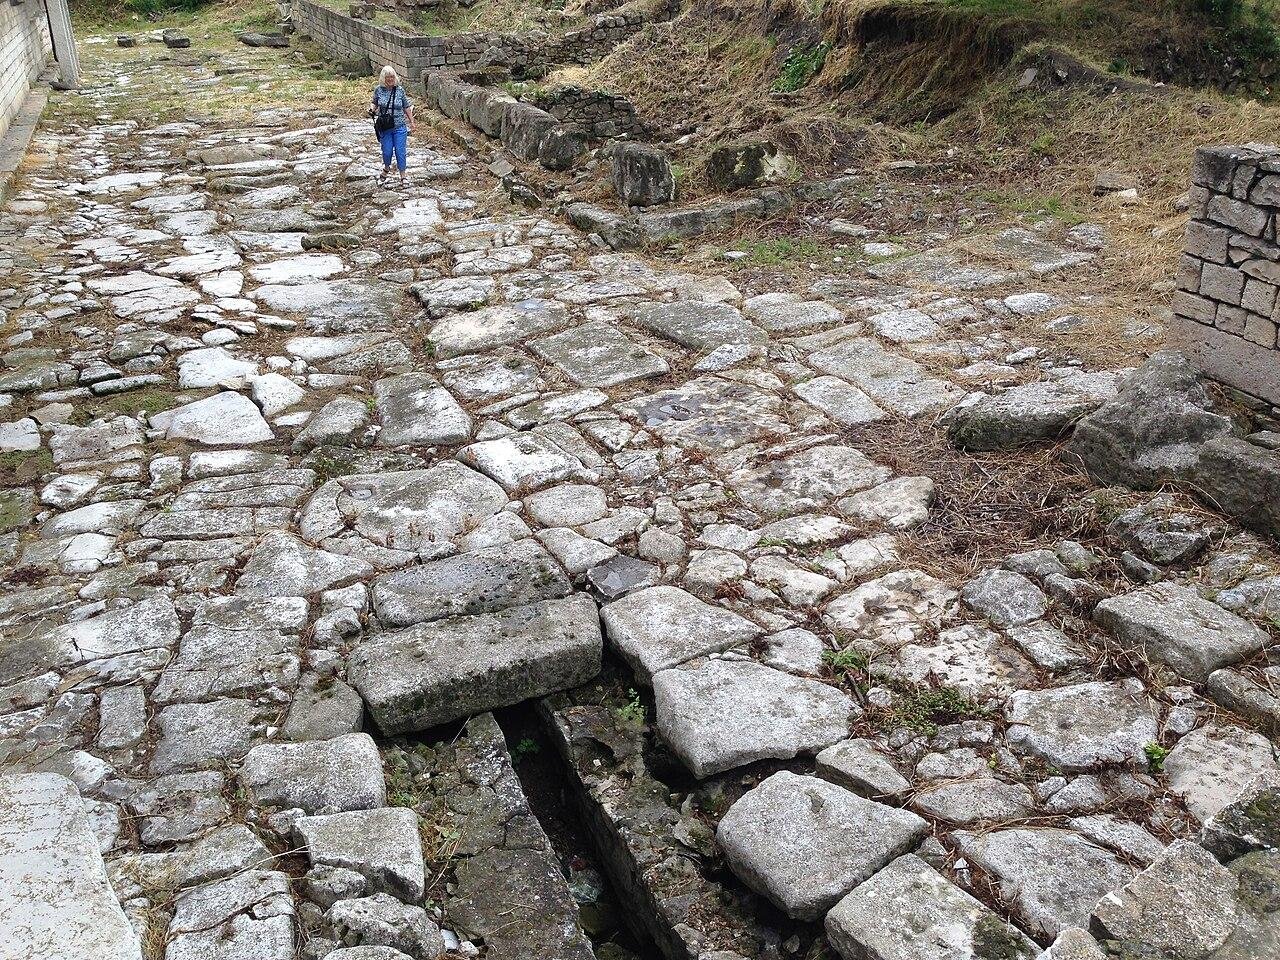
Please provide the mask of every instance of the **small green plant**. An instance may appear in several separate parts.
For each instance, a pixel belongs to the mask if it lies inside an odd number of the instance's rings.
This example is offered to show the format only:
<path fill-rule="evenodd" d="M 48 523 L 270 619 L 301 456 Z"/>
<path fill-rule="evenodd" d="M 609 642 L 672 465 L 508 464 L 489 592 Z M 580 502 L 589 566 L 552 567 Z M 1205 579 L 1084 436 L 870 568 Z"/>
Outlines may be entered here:
<path fill-rule="evenodd" d="M 512 755 L 514 760 L 518 761 L 527 756 L 536 755 L 540 749 L 539 744 L 533 739 L 529 737 L 525 737 L 518 741 L 512 751 Z"/>
<path fill-rule="evenodd" d="M 791 50 L 784 61 L 781 71 L 772 88 L 776 93 L 790 93 L 798 90 L 807 85 L 822 68 L 831 49 L 831 44 L 824 42 L 811 47 L 796 47 Z"/>
<path fill-rule="evenodd" d="M 638 693 L 635 689 L 631 688 L 628 691 L 628 702 L 614 709 L 614 715 L 617 722 L 622 726 L 636 728 L 643 727 L 646 717 L 646 711 Z"/>
<path fill-rule="evenodd" d="M 861 652 L 853 649 L 839 651 L 823 650 L 823 660 L 838 674 L 844 674 L 856 672 L 865 672 L 869 669 L 870 663 L 869 658 Z"/>
<path fill-rule="evenodd" d="M 941 686 L 935 687 L 900 685 L 898 689 L 892 706 L 886 710 L 881 719 L 881 724 L 886 730 L 904 727 L 918 731 L 928 736 L 934 735 L 940 725 L 949 724 L 984 716 L 987 712 L 972 699 L 952 688 Z"/>
<path fill-rule="evenodd" d="M 1162 771 L 1164 762 L 1170 751 L 1166 748 L 1157 743 L 1152 742 L 1145 745 L 1143 750 L 1148 762 L 1149 769 L 1153 772 L 1158 773 Z"/>

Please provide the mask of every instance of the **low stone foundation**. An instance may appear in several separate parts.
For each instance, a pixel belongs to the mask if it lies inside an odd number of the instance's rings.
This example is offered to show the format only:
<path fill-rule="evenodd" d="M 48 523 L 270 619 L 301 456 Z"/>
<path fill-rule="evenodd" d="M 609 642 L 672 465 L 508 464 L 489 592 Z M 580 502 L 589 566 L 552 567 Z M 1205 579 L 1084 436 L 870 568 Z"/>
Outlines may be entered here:
<path fill-rule="evenodd" d="M 1280 351 L 1276 340 L 1280 319 L 1280 245 L 1276 242 L 1280 215 L 1280 147 L 1252 144 L 1244 146 L 1207 147 L 1197 150 L 1192 172 L 1191 215 L 1172 305 L 1174 342 L 1213 379 L 1271 404 L 1280 404 Z"/>
<path fill-rule="evenodd" d="M 647 140 L 653 132 L 638 116 L 632 103 L 625 97 L 575 86 L 567 86 L 540 92 L 531 98 L 531 102 L 563 122 L 575 124 L 594 140 L 605 140 L 622 137 L 638 140 Z"/>

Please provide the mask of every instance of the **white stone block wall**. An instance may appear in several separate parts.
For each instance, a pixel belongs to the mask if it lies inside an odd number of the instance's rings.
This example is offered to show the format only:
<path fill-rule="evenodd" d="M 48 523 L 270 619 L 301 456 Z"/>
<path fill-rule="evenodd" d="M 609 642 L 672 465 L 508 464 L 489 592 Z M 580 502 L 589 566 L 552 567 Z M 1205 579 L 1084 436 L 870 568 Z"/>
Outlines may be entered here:
<path fill-rule="evenodd" d="M 24 0 L 16 4 L 8 0 L 0 0 L 0 137 L 4 134 L 26 97 L 34 80 L 45 68 L 52 58 L 52 46 L 49 34 L 47 13 L 43 0 Z"/>
<path fill-rule="evenodd" d="M 1190 355 L 1212 378 L 1271 404 L 1280 404 L 1280 350 L 1276 336 L 1280 321 L 1280 243 L 1276 237 L 1280 220 L 1280 146 L 1251 144 L 1242 146 L 1205 147 L 1197 150 L 1192 171 L 1191 203 L 1185 250 L 1177 276 L 1178 289 L 1172 300 L 1174 345 Z"/>

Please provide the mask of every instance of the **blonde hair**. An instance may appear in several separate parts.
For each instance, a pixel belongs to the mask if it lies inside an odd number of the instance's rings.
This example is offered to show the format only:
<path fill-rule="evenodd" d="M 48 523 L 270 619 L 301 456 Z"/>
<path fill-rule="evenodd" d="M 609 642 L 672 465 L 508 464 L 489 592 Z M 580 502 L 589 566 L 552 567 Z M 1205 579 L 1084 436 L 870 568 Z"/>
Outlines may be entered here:
<path fill-rule="evenodd" d="M 380 72 L 380 81 L 385 83 L 389 76 L 399 78 L 394 67 L 390 64 L 383 66 Z"/>

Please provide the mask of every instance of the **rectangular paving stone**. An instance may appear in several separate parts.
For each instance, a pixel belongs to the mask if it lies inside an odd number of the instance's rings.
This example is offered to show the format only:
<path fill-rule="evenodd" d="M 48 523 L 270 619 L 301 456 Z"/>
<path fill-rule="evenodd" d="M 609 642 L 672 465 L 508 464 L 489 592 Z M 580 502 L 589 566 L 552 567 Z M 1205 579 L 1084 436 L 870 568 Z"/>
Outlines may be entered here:
<path fill-rule="evenodd" d="M 510 608 L 506 611 L 437 621 L 379 635 L 358 647 L 349 660 L 348 678 L 365 699 L 379 728 L 387 735 L 416 731 L 577 685 L 595 676 L 600 670 L 603 644 L 596 604 L 583 594 Z"/>
<path fill-rule="evenodd" d="M 669 369 L 667 362 L 643 345 L 631 339 L 614 327 L 596 321 L 533 342 L 529 345 L 539 356 L 555 364 L 573 381 L 582 386 L 603 388 L 667 373 Z"/>

